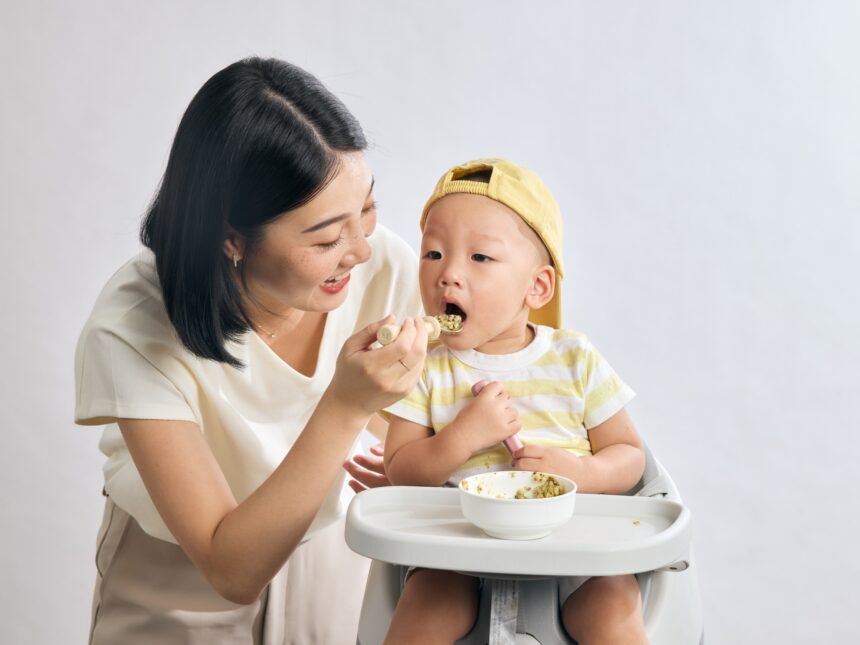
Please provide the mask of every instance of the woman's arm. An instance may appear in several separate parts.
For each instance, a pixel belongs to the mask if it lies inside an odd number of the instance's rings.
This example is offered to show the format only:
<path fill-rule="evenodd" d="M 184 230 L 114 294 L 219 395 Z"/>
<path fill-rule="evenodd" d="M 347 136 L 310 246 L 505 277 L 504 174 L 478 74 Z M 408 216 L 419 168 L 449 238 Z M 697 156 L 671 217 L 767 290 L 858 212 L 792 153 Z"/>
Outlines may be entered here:
<path fill-rule="evenodd" d="M 222 472 L 197 425 L 189 422 L 122 419 L 119 425 L 131 455 L 161 517 L 184 551 L 221 595 L 235 603 L 248 604 L 254 601 L 298 545 L 333 483 L 358 431 L 367 420 L 324 397 L 291 450 L 270 477 L 241 504 L 237 503 Z"/>
<path fill-rule="evenodd" d="M 238 505 L 198 425 L 190 422 L 120 419 L 118 423 L 130 453 L 160 516 L 185 552 L 221 595 L 235 603 L 248 604 L 255 600 L 300 542 L 339 473 L 342 464 L 357 435 L 375 412 L 400 399 L 415 386 L 426 349 L 426 334 L 413 324 L 393 343 L 380 350 L 368 351 L 382 320 L 357 333 L 346 342 L 340 355 L 335 375 L 299 437 L 281 463 L 260 487 Z M 416 367 L 404 371 L 401 360 Z"/>

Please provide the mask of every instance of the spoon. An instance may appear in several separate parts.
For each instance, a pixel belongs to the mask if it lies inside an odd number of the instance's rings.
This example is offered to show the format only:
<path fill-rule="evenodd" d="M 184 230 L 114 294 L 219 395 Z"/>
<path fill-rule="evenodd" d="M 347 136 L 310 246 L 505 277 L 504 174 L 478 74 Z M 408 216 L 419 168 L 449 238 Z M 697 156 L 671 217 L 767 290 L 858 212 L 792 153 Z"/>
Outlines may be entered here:
<path fill-rule="evenodd" d="M 437 316 L 424 316 L 423 320 L 428 336 L 428 341 L 434 341 L 438 339 L 442 333 L 449 334 L 456 334 L 463 330 L 462 319 L 457 321 L 451 320 L 451 316 L 445 314 L 441 314 Z M 377 333 L 377 341 L 384 346 L 390 344 L 399 336 L 402 325 L 392 323 L 382 326 Z"/>

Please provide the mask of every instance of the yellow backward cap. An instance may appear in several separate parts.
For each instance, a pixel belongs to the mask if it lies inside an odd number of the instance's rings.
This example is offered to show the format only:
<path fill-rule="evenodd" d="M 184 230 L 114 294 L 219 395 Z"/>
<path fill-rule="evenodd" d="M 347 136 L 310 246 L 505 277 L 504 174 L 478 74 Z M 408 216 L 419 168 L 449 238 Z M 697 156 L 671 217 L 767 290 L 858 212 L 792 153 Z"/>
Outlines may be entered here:
<path fill-rule="evenodd" d="M 419 226 L 423 231 L 430 208 L 437 201 L 447 195 L 459 193 L 473 194 L 488 197 L 505 205 L 518 214 L 537 234 L 548 251 L 556 272 L 555 291 L 550 301 L 540 309 L 530 311 L 530 320 L 534 323 L 559 328 L 561 324 L 561 283 L 564 273 L 562 248 L 563 228 L 560 210 L 552 194 L 535 172 L 502 159 L 479 159 L 455 166 L 446 172 L 438 182 L 433 193 L 424 206 Z M 489 171 L 489 182 L 462 178 L 481 171 Z"/>

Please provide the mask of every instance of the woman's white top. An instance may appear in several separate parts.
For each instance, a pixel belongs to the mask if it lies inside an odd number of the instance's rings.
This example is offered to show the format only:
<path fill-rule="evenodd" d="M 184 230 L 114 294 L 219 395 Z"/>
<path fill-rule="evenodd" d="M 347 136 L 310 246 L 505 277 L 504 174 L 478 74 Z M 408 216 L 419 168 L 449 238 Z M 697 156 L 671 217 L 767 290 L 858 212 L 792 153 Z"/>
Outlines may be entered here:
<path fill-rule="evenodd" d="M 299 373 L 281 359 L 252 331 L 244 335 L 240 342 L 227 344 L 227 350 L 245 364 L 244 370 L 193 355 L 180 342 L 167 316 L 151 250 L 146 249 L 119 269 L 103 289 L 80 336 L 76 352 L 76 423 L 83 425 L 106 425 L 98 448 L 108 457 L 104 468 L 105 490 L 117 505 L 133 516 L 148 534 L 167 541 L 176 542 L 159 515 L 130 456 L 116 421 L 121 418 L 189 421 L 197 423 L 222 470 L 237 501 L 241 502 L 274 471 L 299 436 L 334 374 L 336 358 L 345 340 L 359 329 L 391 312 L 399 318 L 421 314 L 416 256 L 405 242 L 381 225 L 368 239 L 373 251 L 369 261 L 352 269 L 347 300 L 327 316 L 315 373 L 309 377 Z M 341 472 L 305 536 L 336 521 L 344 512 L 340 498 L 346 475 Z"/>

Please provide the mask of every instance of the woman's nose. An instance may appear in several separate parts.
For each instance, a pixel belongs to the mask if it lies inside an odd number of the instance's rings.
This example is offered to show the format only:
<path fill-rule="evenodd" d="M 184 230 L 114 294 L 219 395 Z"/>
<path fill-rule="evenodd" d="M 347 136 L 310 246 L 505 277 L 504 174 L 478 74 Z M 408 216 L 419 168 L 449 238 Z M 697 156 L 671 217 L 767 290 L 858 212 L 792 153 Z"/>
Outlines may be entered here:
<path fill-rule="evenodd" d="M 345 256 L 345 259 L 348 259 L 355 264 L 360 264 L 366 262 L 371 256 L 372 251 L 369 242 L 362 232 L 353 237 L 353 242 L 348 252 Z"/>

